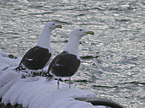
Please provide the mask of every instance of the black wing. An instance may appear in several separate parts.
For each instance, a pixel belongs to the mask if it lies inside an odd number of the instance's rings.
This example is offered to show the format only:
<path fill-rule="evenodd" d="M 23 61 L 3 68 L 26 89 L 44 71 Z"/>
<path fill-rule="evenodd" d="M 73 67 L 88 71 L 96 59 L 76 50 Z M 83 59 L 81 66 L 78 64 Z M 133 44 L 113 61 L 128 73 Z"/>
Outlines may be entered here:
<path fill-rule="evenodd" d="M 50 54 L 48 49 L 37 46 L 36 46 L 32 48 L 24 55 L 24 56 L 21 61 L 18 68 L 22 68 L 25 69 L 23 68 L 25 67 L 31 70 L 35 70 L 42 69 L 46 64 L 50 58 L 51 56 L 51 52 Z M 24 65 L 24 67 L 22 66 Z M 18 69 L 20 70 L 22 69 Z"/>
<path fill-rule="evenodd" d="M 70 54 L 64 51 L 65 52 L 63 52 L 54 58 L 49 67 L 48 72 L 51 70 L 52 73 L 57 76 L 64 77 L 69 77 L 75 74 L 75 73 L 79 67 L 80 65 L 80 61 L 81 60 L 77 59 L 76 55 Z"/>

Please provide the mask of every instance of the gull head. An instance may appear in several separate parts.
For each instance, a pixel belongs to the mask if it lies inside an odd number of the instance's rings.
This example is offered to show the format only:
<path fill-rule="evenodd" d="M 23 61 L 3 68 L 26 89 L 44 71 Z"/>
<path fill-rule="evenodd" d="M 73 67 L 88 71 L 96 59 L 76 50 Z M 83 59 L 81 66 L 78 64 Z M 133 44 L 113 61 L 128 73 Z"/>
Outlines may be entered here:
<path fill-rule="evenodd" d="M 45 25 L 48 29 L 53 30 L 57 28 L 62 28 L 62 26 L 57 24 L 53 22 L 47 22 Z"/>
<path fill-rule="evenodd" d="M 78 29 L 74 29 L 71 33 L 71 35 L 76 36 L 79 38 L 80 38 L 88 34 L 93 35 L 94 35 L 94 32 L 93 31 L 89 31 L 82 28 L 76 28 Z"/>

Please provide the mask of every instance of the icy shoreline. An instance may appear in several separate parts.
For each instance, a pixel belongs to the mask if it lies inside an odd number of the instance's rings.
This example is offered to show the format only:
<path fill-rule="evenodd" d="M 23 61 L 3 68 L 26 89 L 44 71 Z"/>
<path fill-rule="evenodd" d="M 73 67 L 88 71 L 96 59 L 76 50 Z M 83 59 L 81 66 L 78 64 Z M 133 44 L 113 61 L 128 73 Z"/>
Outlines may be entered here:
<path fill-rule="evenodd" d="M 0 96 L 2 99 L 2 104 L 3 102 L 6 106 L 9 102 L 12 105 L 20 104 L 24 107 L 33 108 L 46 108 L 50 107 L 51 108 L 55 108 L 59 107 L 60 108 L 64 108 L 69 106 L 71 108 L 76 108 L 77 106 L 85 108 L 94 108 L 92 107 L 94 106 L 89 103 L 78 101 L 77 101 L 73 98 L 80 97 L 91 97 L 96 95 L 94 94 L 89 92 L 89 91 L 77 89 L 76 88 L 68 89 L 68 85 L 64 83 L 61 83 L 61 89 L 58 90 L 55 85 L 56 85 L 56 81 L 54 80 L 49 82 L 45 79 L 47 78 L 39 77 L 32 77 L 24 79 L 21 79 L 20 75 L 16 73 L 6 72 L 1 72 L 0 75 L 1 75 L 0 80 Z"/>
<path fill-rule="evenodd" d="M 14 69 L 18 64 L 21 59 L 22 58 L 15 59 L 11 59 L 6 53 L 1 50 L 0 51 L 0 66 L 1 64 L 0 71 L 0 103 L 1 101 L 0 106 L 2 106 L 2 108 L 6 108 L 7 105 L 11 105 L 16 108 L 106 108 L 106 106 L 95 106 L 88 102 L 76 100 L 75 98 L 84 97 L 88 97 L 86 98 L 92 97 L 96 97 L 96 95 L 90 91 L 73 88 L 69 89 L 67 84 L 63 82 L 60 83 L 60 88 L 58 91 L 56 83 L 57 84 L 56 80 L 53 80 L 49 81 L 44 77 L 39 76 L 33 77 L 21 78 L 21 74 L 16 72 Z M 14 106 L 19 105 L 16 107 Z"/>

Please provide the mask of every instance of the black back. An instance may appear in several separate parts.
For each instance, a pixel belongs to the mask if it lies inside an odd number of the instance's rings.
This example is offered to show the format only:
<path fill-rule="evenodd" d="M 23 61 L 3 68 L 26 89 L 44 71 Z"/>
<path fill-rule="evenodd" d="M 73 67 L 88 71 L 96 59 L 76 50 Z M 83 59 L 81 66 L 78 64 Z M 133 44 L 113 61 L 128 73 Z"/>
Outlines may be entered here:
<path fill-rule="evenodd" d="M 48 72 L 48 74 L 51 69 L 51 71 L 55 76 L 64 77 L 69 77 L 75 74 L 75 73 L 80 65 L 80 60 L 76 58 L 78 57 L 77 56 L 72 54 L 67 53 L 69 52 L 64 51 L 63 52 L 55 57 L 52 61 L 49 67 Z"/>
<path fill-rule="evenodd" d="M 25 68 L 25 67 L 31 70 L 35 70 L 42 69 L 46 64 L 49 60 L 51 56 L 51 52 L 50 54 L 48 49 L 37 46 L 36 46 L 32 48 L 24 55 L 24 56 L 21 61 L 19 65 L 20 66 L 15 69 L 18 70 L 24 70 Z"/>

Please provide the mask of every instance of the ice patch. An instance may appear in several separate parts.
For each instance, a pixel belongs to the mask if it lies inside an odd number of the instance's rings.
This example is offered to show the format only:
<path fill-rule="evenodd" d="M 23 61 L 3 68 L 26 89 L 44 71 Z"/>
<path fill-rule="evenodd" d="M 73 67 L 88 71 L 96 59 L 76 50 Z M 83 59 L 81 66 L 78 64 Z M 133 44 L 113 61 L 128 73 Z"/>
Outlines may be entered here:
<path fill-rule="evenodd" d="M 4 51 L 0 49 L 0 55 L 4 57 L 8 57 L 8 56 Z"/>

